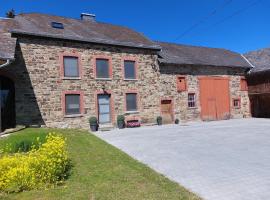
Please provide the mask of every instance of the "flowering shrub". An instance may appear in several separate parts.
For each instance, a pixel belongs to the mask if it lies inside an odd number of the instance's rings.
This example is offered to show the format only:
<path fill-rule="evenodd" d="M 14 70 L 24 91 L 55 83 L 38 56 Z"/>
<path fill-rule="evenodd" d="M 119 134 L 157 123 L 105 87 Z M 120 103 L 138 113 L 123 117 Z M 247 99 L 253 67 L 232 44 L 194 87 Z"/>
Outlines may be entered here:
<path fill-rule="evenodd" d="M 25 153 L 6 154 L 2 154 L 0 158 L 0 191 L 11 192 L 16 192 L 44 187 L 52 186 L 63 181 L 67 174 L 69 166 L 69 162 L 66 147 L 66 140 L 61 136 L 53 133 L 46 136 L 46 142 L 41 145 L 38 149 L 33 147 L 29 152 Z"/>

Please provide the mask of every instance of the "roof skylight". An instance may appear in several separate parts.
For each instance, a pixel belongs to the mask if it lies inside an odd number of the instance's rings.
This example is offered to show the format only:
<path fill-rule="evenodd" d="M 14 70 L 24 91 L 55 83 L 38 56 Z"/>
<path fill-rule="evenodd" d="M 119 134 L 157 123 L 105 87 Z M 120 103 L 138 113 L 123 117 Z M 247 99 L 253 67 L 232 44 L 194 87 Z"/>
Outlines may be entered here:
<path fill-rule="evenodd" d="M 62 23 L 56 22 L 52 22 L 51 25 L 53 28 L 62 29 L 64 29 L 64 25 Z"/>

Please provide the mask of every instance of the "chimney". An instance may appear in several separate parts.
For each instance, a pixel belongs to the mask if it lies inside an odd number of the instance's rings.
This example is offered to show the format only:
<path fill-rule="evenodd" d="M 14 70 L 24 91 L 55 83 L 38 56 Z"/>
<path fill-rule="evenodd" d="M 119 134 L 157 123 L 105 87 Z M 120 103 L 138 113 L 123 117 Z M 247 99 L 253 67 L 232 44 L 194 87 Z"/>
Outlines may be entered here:
<path fill-rule="evenodd" d="M 96 15 L 95 14 L 85 13 L 81 13 L 81 20 L 95 22 L 96 20 L 95 19 Z"/>

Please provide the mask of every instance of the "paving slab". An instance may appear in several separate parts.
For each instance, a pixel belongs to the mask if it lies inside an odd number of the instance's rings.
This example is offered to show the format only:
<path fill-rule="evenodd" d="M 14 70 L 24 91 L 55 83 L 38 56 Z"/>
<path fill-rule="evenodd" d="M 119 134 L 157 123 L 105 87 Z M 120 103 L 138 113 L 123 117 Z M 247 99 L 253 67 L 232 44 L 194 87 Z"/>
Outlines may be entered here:
<path fill-rule="evenodd" d="M 270 119 L 240 119 L 209 122 L 200 122 L 190 123 L 183 125 L 170 125 L 146 127 L 120 130 L 116 129 L 108 132 L 96 133 L 96 135 L 111 144 L 122 150 L 134 158 L 146 164 L 158 172 L 173 180 L 207 200 L 265 200 L 270 199 Z"/>

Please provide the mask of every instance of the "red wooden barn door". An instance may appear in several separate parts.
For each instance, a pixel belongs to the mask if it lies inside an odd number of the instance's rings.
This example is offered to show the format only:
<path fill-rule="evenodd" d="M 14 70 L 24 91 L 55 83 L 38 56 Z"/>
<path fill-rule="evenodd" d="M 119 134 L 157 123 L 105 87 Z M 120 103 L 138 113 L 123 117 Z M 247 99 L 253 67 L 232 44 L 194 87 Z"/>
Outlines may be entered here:
<path fill-rule="evenodd" d="M 227 78 L 217 77 L 202 77 L 204 78 L 200 78 L 200 90 L 201 112 L 201 116 L 203 120 L 217 120 L 226 119 L 228 118 L 230 113 L 229 94 L 229 81 Z"/>

